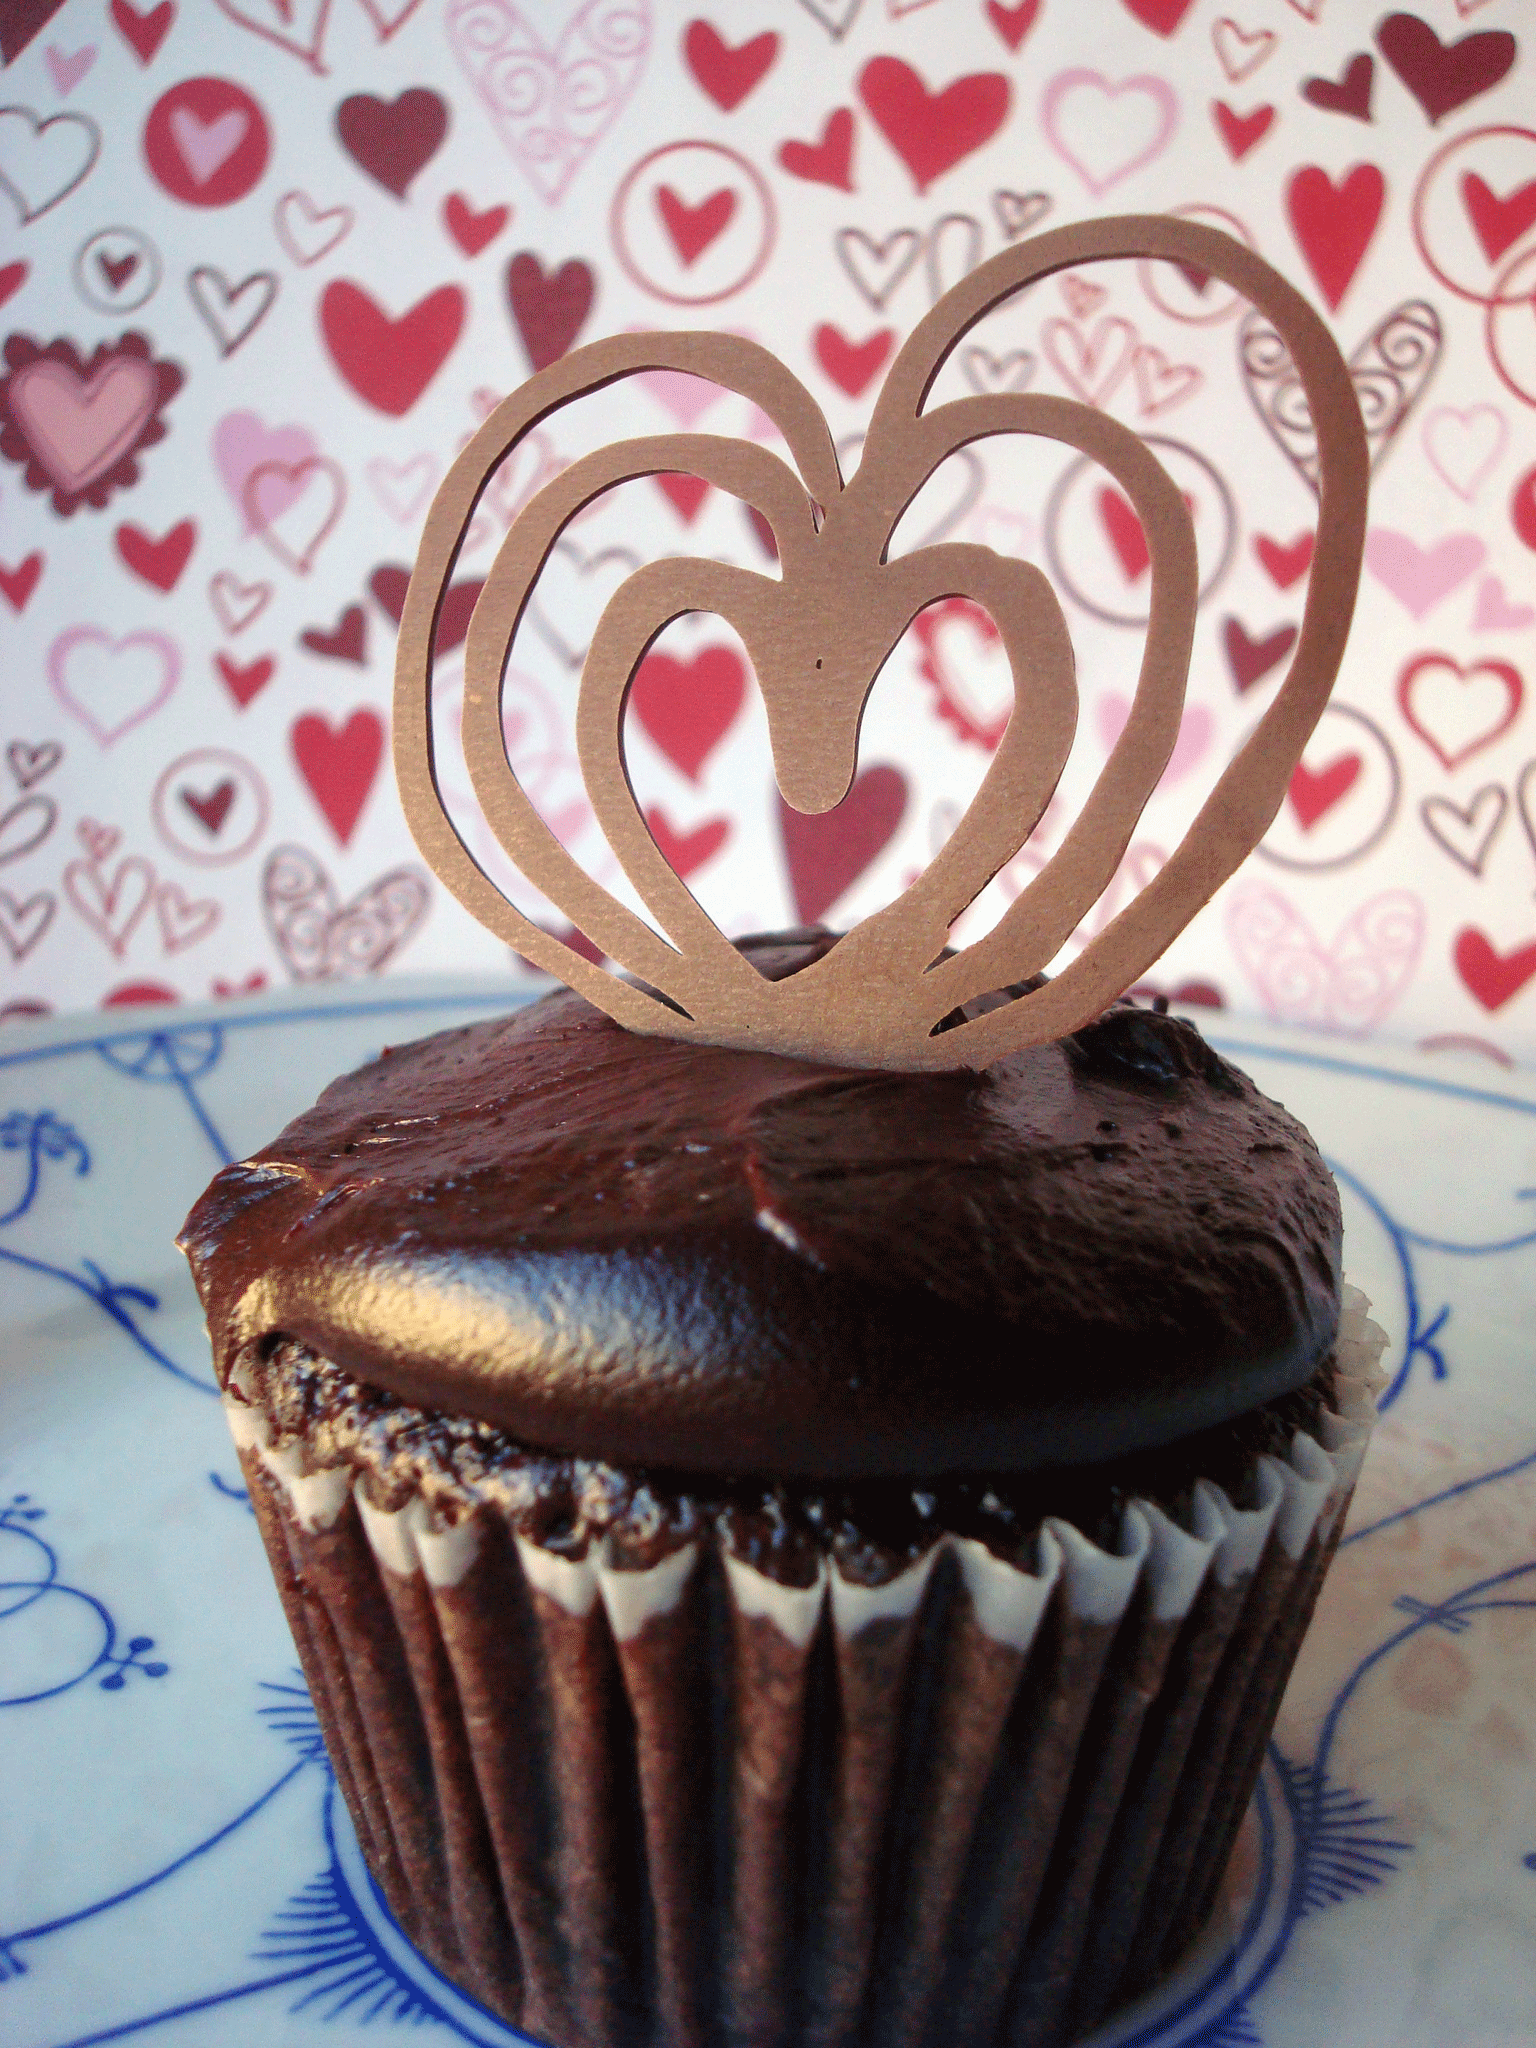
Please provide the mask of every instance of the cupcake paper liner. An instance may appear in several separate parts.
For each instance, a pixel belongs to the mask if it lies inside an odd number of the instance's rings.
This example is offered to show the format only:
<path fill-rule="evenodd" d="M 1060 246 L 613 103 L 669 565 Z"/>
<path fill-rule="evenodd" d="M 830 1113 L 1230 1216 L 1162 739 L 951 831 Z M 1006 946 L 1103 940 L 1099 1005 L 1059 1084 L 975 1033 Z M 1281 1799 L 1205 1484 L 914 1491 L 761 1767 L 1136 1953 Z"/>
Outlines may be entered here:
<path fill-rule="evenodd" d="M 953 1534 L 883 1585 L 854 1584 L 826 1561 L 806 1588 L 767 1578 L 711 1532 L 641 1570 L 621 1569 L 595 1544 L 582 1559 L 538 1546 L 481 1503 L 450 1527 L 418 1495 L 391 1513 L 375 1507 L 351 1467 L 309 1470 L 303 1444 L 279 1445 L 238 1375 L 225 1406 L 335 1771 L 368 1863 L 401 1927 L 443 1973 L 520 2029 L 568 2048 L 1063 2048 L 1166 1972 L 1209 1915 L 1365 1452 L 1385 1339 L 1347 1288 L 1332 1410 L 1281 1459 L 1261 1457 L 1241 1509 L 1212 1481 L 1196 1484 L 1184 1527 L 1146 1500 L 1128 1504 L 1110 1550 L 1054 1517 L 1040 1525 L 1031 1572 Z"/>

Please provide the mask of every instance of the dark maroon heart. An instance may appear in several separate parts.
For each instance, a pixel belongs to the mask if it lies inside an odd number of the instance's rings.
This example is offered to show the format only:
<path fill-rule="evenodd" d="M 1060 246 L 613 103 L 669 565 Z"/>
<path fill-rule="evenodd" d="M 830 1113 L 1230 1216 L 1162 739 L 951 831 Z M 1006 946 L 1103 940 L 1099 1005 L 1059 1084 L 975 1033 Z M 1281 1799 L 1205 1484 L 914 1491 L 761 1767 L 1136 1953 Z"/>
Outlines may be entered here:
<path fill-rule="evenodd" d="M 1502 29 L 1472 34 L 1446 46 L 1427 23 L 1410 13 L 1388 15 L 1375 32 L 1380 52 L 1423 108 L 1432 125 L 1501 82 L 1516 61 L 1516 37 Z"/>
<path fill-rule="evenodd" d="M 344 611 L 335 629 L 329 632 L 319 628 L 310 628 L 300 634 L 301 644 L 310 651 L 325 658 L 345 660 L 360 665 L 366 662 L 366 616 L 361 605 L 350 605 Z"/>
<path fill-rule="evenodd" d="M 1324 110 L 1341 113 L 1367 122 L 1371 121 L 1371 102 L 1375 63 L 1369 53 L 1359 53 L 1351 58 L 1337 83 L 1318 77 L 1310 77 L 1301 88 L 1303 99 Z"/>
<path fill-rule="evenodd" d="M 457 649 L 465 639 L 474 607 L 484 587 L 484 579 L 469 579 L 452 585 L 445 596 L 437 627 L 435 653 L 439 658 Z M 399 565 L 383 565 L 374 571 L 369 580 L 369 590 L 397 627 L 402 618 L 410 572 Z"/>
<path fill-rule="evenodd" d="M 115 292 L 120 291 L 138 268 L 140 260 L 138 254 L 130 251 L 120 257 L 114 258 L 104 250 L 97 254 L 98 265 L 111 290 Z"/>
<path fill-rule="evenodd" d="M 1297 628 L 1292 624 L 1281 625 L 1259 640 L 1252 638 L 1238 619 L 1229 616 L 1223 623 L 1223 642 L 1229 665 L 1239 693 L 1243 693 L 1256 684 L 1282 660 L 1296 640 Z"/>
<path fill-rule="evenodd" d="M 221 830 L 237 795 L 237 784 L 231 779 L 224 779 L 204 796 L 189 788 L 182 788 L 178 793 L 183 804 L 200 822 L 212 838 L 216 837 Z"/>
<path fill-rule="evenodd" d="M 524 251 L 510 259 L 506 281 L 509 306 L 532 369 L 541 370 L 564 355 L 573 344 L 593 305 L 596 279 L 588 264 L 576 258 L 547 274 L 537 255 Z"/>
<path fill-rule="evenodd" d="M 368 94 L 353 94 L 336 109 L 335 125 L 342 144 L 362 170 L 398 198 L 403 199 L 413 179 L 438 151 L 446 135 L 449 119 L 448 106 L 438 93 L 418 86 L 401 93 L 392 103 Z"/>
<path fill-rule="evenodd" d="M 892 765 L 875 765 L 860 771 L 843 801 L 829 811 L 815 816 L 795 810 L 776 792 L 780 828 L 798 920 L 805 925 L 815 925 L 869 866 L 895 834 L 906 810 L 908 792 L 905 777 Z"/>

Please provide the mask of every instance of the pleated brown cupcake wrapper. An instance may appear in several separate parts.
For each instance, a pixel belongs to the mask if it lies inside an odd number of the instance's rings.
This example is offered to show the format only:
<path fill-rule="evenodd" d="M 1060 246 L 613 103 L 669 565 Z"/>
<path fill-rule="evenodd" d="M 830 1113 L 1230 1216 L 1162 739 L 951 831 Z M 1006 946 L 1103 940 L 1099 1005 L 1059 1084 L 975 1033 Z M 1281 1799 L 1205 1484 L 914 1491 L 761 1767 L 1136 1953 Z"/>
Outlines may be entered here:
<path fill-rule="evenodd" d="M 369 1864 L 402 1927 L 438 1967 L 496 2013 L 562 2048 L 707 2048 L 1060 2048 L 1167 1969 L 1208 1913 L 1365 1449 L 1380 1346 L 1352 1289 L 1338 1346 L 1338 1411 L 1282 1460 L 1260 1459 L 1246 1510 L 1207 1481 L 1196 1485 L 1188 1529 L 1144 1501 L 1127 1507 L 1112 1552 L 1054 1519 L 1041 1526 L 1032 1572 L 952 1535 L 884 1587 L 857 1586 L 824 1565 L 813 1587 L 784 1587 L 705 1539 L 640 1572 L 537 1548 L 482 1505 L 448 1528 L 417 1498 L 393 1514 L 374 1509 L 348 1470 L 306 1472 L 302 1445 L 273 1448 L 264 1418 L 237 1394 L 228 1406 L 257 1513 L 334 1764 Z"/>

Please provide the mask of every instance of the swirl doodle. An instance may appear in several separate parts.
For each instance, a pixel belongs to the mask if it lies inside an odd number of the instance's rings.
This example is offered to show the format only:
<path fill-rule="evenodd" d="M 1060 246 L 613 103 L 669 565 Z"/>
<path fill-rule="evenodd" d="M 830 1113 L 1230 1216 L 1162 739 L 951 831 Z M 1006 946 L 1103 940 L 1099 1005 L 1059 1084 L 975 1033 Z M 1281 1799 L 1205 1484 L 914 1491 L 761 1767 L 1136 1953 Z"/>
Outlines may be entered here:
<path fill-rule="evenodd" d="M 15 1544 L 22 1545 L 19 1561 L 0 1567 L 0 1629 L 6 1630 L 0 1709 L 29 1706 L 53 1699 L 95 1677 L 101 1691 L 121 1692 L 131 1674 L 161 1679 L 171 1666 L 146 1654 L 155 1648 L 154 1638 L 137 1634 L 121 1645 L 115 1621 L 103 1601 L 60 1578 L 58 1554 L 35 1526 L 47 1513 L 23 1492 L 0 1509 L 0 1557 L 16 1558 Z M 74 1614 L 64 1623 L 52 1619 L 28 1641 L 27 1620 L 47 1601 L 73 1603 Z"/>
<path fill-rule="evenodd" d="M 569 20 L 552 47 L 511 0 L 451 0 L 446 21 L 448 39 L 509 152 L 547 204 L 557 205 L 599 138 L 609 128 L 637 83 L 650 40 L 648 0 L 589 0 Z"/>
<path fill-rule="evenodd" d="M 1396 308 L 1361 342 L 1350 359 L 1349 370 L 1365 425 L 1372 468 L 1379 464 L 1418 401 L 1438 363 L 1443 344 L 1442 324 L 1434 308 L 1425 301 L 1410 301 Z M 1239 331 L 1239 359 L 1252 403 L 1274 440 L 1314 492 L 1319 486 L 1319 454 L 1316 427 L 1304 387 L 1283 338 L 1259 311 L 1247 313 Z"/>

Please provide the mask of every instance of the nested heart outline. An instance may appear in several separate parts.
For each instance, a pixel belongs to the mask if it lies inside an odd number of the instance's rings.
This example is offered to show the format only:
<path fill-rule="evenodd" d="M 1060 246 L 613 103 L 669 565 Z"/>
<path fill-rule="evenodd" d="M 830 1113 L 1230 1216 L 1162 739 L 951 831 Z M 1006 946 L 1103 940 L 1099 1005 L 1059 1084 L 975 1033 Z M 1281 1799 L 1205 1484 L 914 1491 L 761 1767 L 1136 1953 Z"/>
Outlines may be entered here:
<path fill-rule="evenodd" d="M 978 1066 L 1084 1026 L 1138 979 L 1265 833 L 1326 702 L 1344 650 L 1362 561 L 1369 464 L 1351 373 L 1322 319 L 1283 278 L 1245 246 L 1198 222 L 1133 215 L 1061 228 L 1004 251 L 967 275 L 919 322 L 885 377 L 855 476 L 845 484 L 826 422 L 806 387 L 760 345 L 719 333 L 621 335 L 588 345 L 539 372 L 493 411 L 447 474 L 429 511 L 397 643 L 394 755 L 402 802 L 418 846 L 445 886 L 493 933 L 634 1030 L 851 1066 L 925 1070 Z M 1197 570 L 1192 522 L 1175 483 L 1133 431 L 1088 405 L 1031 392 L 972 397 L 921 410 L 942 365 L 975 323 L 1029 283 L 1088 261 L 1158 257 L 1203 269 L 1239 289 L 1289 346 L 1318 429 L 1321 477 L 1316 551 L 1300 632 L 1276 697 L 1159 874 L 1052 980 L 940 1032 L 955 1007 L 1029 980 L 1045 968 L 1110 882 L 1178 737 L 1194 629 Z M 853 784 L 863 708 L 885 661 L 918 611 L 944 597 L 971 597 L 993 616 L 1015 675 L 1015 709 L 978 794 L 956 831 L 912 887 L 797 975 L 769 983 L 735 950 L 664 860 L 637 807 L 621 749 L 624 706 L 637 666 L 665 627 L 690 611 L 715 611 L 740 634 L 760 678 L 779 790 L 797 810 L 828 811 Z M 1059 439 L 1098 460 L 1131 499 L 1148 539 L 1154 594 L 1132 711 L 1081 812 L 1052 856 L 985 937 L 943 958 L 954 921 L 1026 842 L 1054 792 L 1076 729 L 1072 646 L 1058 600 L 1039 569 L 972 543 L 944 543 L 888 560 L 890 537 L 927 477 L 954 450 L 1001 432 Z M 754 508 L 774 529 L 781 577 L 691 557 L 655 561 L 625 580 L 606 606 L 583 666 L 577 712 L 577 751 L 598 821 L 665 938 L 584 874 L 540 817 L 509 766 L 500 701 L 509 649 L 544 563 L 566 526 L 591 500 L 625 480 L 677 470 L 699 476 Z M 649 368 L 690 371 L 753 401 L 777 423 L 798 471 L 755 443 L 694 433 L 616 442 L 570 465 L 529 500 L 507 533 L 472 617 L 466 643 L 463 742 L 472 781 L 490 827 L 516 867 L 639 985 L 597 967 L 520 914 L 482 870 L 451 822 L 436 785 L 431 722 L 432 643 L 463 537 L 491 477 L 520 440 L 560 406 Z"/>

